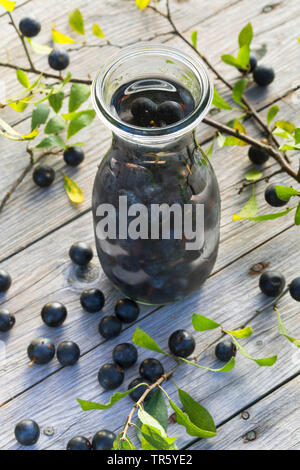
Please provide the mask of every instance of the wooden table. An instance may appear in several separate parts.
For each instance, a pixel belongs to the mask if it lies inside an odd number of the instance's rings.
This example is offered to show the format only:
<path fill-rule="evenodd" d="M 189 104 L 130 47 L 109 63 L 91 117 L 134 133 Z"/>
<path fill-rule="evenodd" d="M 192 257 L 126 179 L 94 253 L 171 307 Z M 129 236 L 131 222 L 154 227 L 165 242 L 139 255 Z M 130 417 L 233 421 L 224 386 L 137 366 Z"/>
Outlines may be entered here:
<path fill-rule="evenodd" d="M 96 120 L 89 129 L 82 132 L 80 140 L 86 140 L 86 159 L 80 170 L 65 168 L 61 157 L 49 156 L 45 160 L 57 170 L 57 181 L 45 192 L 33 185 L 30 173 L 13 194 L 1 214 L 0 262 L 13 276 L 13 284 L 7 295 L 0 298 L 0 303 L 16 314 L 17 325 L 8 335 L 0 334 L 6 349 L 6 360 L 0 361 L 0 449 L 19 449 L 14 437 L 14 425 L 23 418 L 35 419 L 44 431 L 35 449 L 64 449 L 69 439 L 78 434 L 90 437 L 100 429 L 120 430 L 132 405 L 128 398 L 120 402 L 110 411 L 82 413 L 76 401 L 77 397 L 103 402 L 108 400 L 109 394 L 102 391 L 97 380 L 98 368 L 111 360 L 112 349 L 116 344 L 130 340 L 136 325 L 127 325 L 119 338 L 104 342 L 98 334 L 98 323 L 103 314 L 89 315 L 81 310 L 79 296 L 84 287 L 100 286 L 106 297 L 105 314 L 110 313 L 120 295 L 106 279 L 95 256 L 88 276 L 78 276 L 68 257 L 68 249 L 75 240 L 93 241 L 91 206 L 91 190 L 98 163 L 109 147 L 110 133 Z M 178 436 L 178 447 L 192 449 L 300 449 L 299 374 L 300 357 L 297 349 L 277 333 L 276 319 L 271 309 L 251 320 L 254 335 L 243 342 L 253 356 L 262 357 L 278 354 L 278 362 L 273 368 L 261 368 L 238 354 L 236 368 L 228 374 L 215 374 L 185 365 L 179 367 L 174 378 L 177 383 L 210 410 L 219 428 L 218 437 L 207 441 L 198 441 L 185 433 L 177 424 L 169 424 L 169 435 Z M 232 222 L 232 215 L 240 209 L 249 197 L 248 189 L 239 195 L 238 190 L 249 166 L 246 146 L 214 150 L 212 160 L 220 185 L 222 201 L 222 233 L 219 257 L 213 273 L 199 292 L 183 302 L 160 308 L 143 308 L 137 324 L 154 337 L 162 347 L 166 347 L 168 336 L 179 327 L 192 331 L 191 316 L 194 311 L 208 316 L 232 329 L 247 324 L 265 300 L 258 288 L 258 276 L 249 274 L 250 268 L 257 263 L 268 262 L 271 268 L 282 271 L 289 281 L 299 274 L 300 233 L 290 216 L 264 223 Z M 289 119 L 299 125 L 300 47 L 297 41 L 300 29 L 299 1 L 295 0 L 268 3 L 257 0 L 190 0 L 171 3 L 174 21 L 188 39 L 193 30 L 198 30 L 199 46 L 222 74 L 234 82 L 240 74 L 220 61 L 221 53 L 236 53 L 238 33 L 248 21 L 252 22 L 255 34 L 253 48 L 265 54 L 261 62 L 274 66 L 277 79 L 265 90 L 251 84 L 247 96 L 264 118 L 273 102 L 280 106 L 280 119 Z M 44 24 L 38 41 L 48 45 L 53 21 L 58 29 L 68 34 L 67 19 L 69 12 L 78 6 L 85 17 L 88 43 L 97 47 L 73 47 L 70 70 L 75 77 L 92 76 L 119 47 L 145 40 L 166 43 L 189 52 L 188 46 L 172 34 L 168 21 L 152 10 L 138 11 L 133 0 L 110 0 L 98 2 L 74 0 L 61 2 L 30 0 L 19 0 L 14 15 L 16 21 L 33 12 Z M 44 367 L 28 367 L 27 346 L 32 339 L 44 335 L 57 343 L 63 339 L 77 341 L 83 356 L 74 368 L 62 368 L 56 359 Z M 0 195 L 4 195 L 29 162 L 25 144 L 9 142 L 1 138 Z M 19 40 L 1 8 L 1 61 L 6 61 L 6 49 L 12 64 L 27 65 Z M 41 322 L 41 307 L 50 300 L 62 301 L 70 312 L 65 325 L 52 331 Z M 219 338 L 218 332 L 195 334 L 200 364 L 215 365 L 214 347 Z M 287 295 L 279 305 L 287 330 L 299 337 L 299 305 Z M 85 202 L 77 207 L 68 202 L 61 180 L 60 169 L 77 181 L 86 195 Z M 6 108 L 0 115 L 18 130 L 28 131 L 30 121 L 28 111 L 20 114 Z M 2 67 L 1 80 L 5 81 L 7 96 L 11 96 L 19 90 L 14 71 Z M 106 46 L 104 42 L 92 37 L 91 25 L 98 22 L 113 46 Z M 198 131 L 199 141 L 208 146 L 215 131 L 203 124 Z M 271 210 L 263 200 L 264 182 L 256 187 L 261 214 Z M 137 372 L 137 367 L 126 372 L 126 380 L 119 390 L 124 390 Z M 47 71 L 47 57 L 34 56 L 37 67 Z M 259 131 L 249 119 L 245 127 L 252 136 L 260 136 Z M 231 99 L 223 84 L 214 81 L 223 98 Z M 232 114 L 220 112 L 216 118 L 226 123 Z M 173 384 L 168 383 L 165 388 L 178 403 Z M 273 160 L 266 165 L 266 175 L 277 168 Z M 294 183 L 286 176 L 279 175 L 278 180 L 288 184 Z M 149 352 L 140 350 L 140 360 L 149 356 Z M 163 0 L 157 6 L 164 10 Z"/>

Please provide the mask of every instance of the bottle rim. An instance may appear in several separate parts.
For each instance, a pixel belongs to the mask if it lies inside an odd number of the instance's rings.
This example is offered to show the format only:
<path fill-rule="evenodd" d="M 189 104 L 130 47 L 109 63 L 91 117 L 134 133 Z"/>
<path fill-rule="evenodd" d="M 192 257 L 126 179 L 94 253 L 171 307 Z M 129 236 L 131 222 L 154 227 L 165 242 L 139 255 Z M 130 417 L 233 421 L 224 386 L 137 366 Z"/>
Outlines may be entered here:
<path fill-rule="evenodd" d="M 98 116 L 104 123 L 114 133 L 125 139 L 146 144 L 153 144 L 160 143 L 176 139 L 193 130 L 203 119 L 208 112 L 212 102 L 213 96 L 213 84 L 207 69 L 202 60 L 198 57 L 192 57 L 174 48 L 165 45 L 141 43 L 137 45 L 126 47 L 120 52 L 115 55 L 97 74 L 93 82 L 91 95 L 94 108 Z M 182 120 L 174 124 L 159 128 L 152 128 L 140 127 L 124 122 L 117 116 L 113 114 L 110 108 L 110 103 L 106 103 L 104 95 L 104 87 L 111 73 L 120 65 L 133 58 L 144 57 L 145 55 L 152 56 L 166 56 L 167 60 L 172 60 L 172 58 L 187 67 L 197 80 L 202 91 L 200 100 L 196 105 L 193 111 Z"/>

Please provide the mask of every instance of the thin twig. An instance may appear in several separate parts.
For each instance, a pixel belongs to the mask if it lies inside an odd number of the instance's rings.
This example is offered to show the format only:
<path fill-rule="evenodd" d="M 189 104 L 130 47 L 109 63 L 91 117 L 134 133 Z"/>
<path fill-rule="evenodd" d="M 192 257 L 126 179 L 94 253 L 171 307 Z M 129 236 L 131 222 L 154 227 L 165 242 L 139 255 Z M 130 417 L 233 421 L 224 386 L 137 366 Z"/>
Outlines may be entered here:
<path fill-rule="evenodd" d="M 147 388 L 140 398 L 134 405 L 132 409 L 127 417 L 123 430 L 121 434 L 121 440 L 126 440 L 126 435 L 128 431 L 129 426 L 133 425 L 132 424 L 132 419 L 137 408 L 144 402 L 146 398 L 152 390 L 158 387 L 165 381 L 169 379 L 174 372 L 174 370 L 171 371 L 162 375 L 156 382 L 149 386 Z"/>
<path fill-rule="evenodd" d="M 1 201 L 0 204 L 0 214 L 4 208 L 4 207 L 12 195 L 16 190 L 22 182 L 26 176 L 31 170 L 40 160 L 46 156 L 51 154 L 56 155 L 60 153 L 60 151 L 56 152 L 52 151 L 48 151 L 43 153 L 40 155 L 34 160 L 34 157 L 33 150 L 28 147 L 27 146 L 26 152 L 28 153 L 29 157 L 29 162 L 25 168 L 24 168 L 19 176 L 14 182 L 9 190 L 5 195 Z"/>
<path fill-rule="evenodd" d="M 35 69 L 35 67 L 30 55 L 28 48 L 23 35 L 21 33 L 15 23 L 12 14 L 9 12 L 7 12 L 8 15 L 10 19 L 10 21 L 12 25 L 16 31 L 21 41 L 25 52 L 31 68 L 34 69 Z"/>
<path fill-rule="evenodd" d="M 63 81 L 66 77 L 55 74 L 50 73 L 39 70 L 35 68 L 23 68 L 22 66 L 22 70 L 27 73 L 31 73 L 39 75 L 43 74 L 42 75 L 47 78 L 52 78 L 61 81 Z M 92 80 L 88 79 L 72 78 L 71 77 L 70 82 L 77 83 L 81 83 L 90 85 L 92 84 Z M 13 64 L 0 62 L 0 67 L 4 67 L 9 68 L 16 70 L 20 68 L 19 66 Z"/>
<path fill-rule="evenodd" d="M 276 160 L 283 170 L 299 183 L 300 180 L 297 172 L 293 170 L 291 166 L 285 160 L 283 155 L 276 149 L 271 146 L 266 144 L 238 131 L 218 122 L 206 117 L 203 120 L 204 123 L 209 124 L 208 125 L 237 138 L 255 147 L 265 151 Z"/>
<path fill-rule="evenodd" d="M 266 175 L 258 179 L 251 181 L 244 181 L 238 192 L 238 194 L 241 194 L 245 188 L 249 186 L 250 185 L 255 185 L 262 181 L 266 182 L 270 182 L 268 181 L 275 176 L 284 172 L 286 171 L 282 168 L 268 175 Z"/>

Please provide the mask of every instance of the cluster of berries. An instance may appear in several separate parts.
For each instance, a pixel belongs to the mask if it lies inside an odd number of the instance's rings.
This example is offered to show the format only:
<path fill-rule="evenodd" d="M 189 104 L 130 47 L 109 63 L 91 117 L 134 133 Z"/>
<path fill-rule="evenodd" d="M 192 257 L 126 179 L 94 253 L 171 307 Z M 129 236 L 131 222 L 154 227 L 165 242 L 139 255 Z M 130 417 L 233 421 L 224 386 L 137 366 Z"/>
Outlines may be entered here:
<path fill-rule="evenodd" d="M 139 126 L 147 126 L 155 123 L 156 127 L 162 127 L 173 124 L 183 119 L 184 113 L 182 106 L 178 102 L 169 100 L 163 102 L 158 105 L 153 101 L 149 98 L 143 97 L 139 97 L 134 100 L 131 105 L 131 112 L 135 119 L 135 124 Z"/>
<path fill-rule="evenodd" d="M 275 77 L 275 75 L 274 71 L 271 67 L 261 66 L 257 65 L 258 60 L 255 54 L 251 52 L 250 55 L 250 59 L 249 63 L 250 67 L 249 72 L 253 74 L 253 78 L 256 84 L 260 86 L 266 86 L 270 84 L 274 81 Z"/>
<path fill-rule="evenodd" d="M 286 280 L 284 276 L 280 272 L 272 271 L 266 271 L 260 276 L 259 285 L 260 289 L 262 293 L 269 297 L 276 297 L 280 296 L 283 292 L 286 285 Z M 300 277 L 296 277 L 288 286 L 288 290 L 292 298 L 300 303 Z"/>

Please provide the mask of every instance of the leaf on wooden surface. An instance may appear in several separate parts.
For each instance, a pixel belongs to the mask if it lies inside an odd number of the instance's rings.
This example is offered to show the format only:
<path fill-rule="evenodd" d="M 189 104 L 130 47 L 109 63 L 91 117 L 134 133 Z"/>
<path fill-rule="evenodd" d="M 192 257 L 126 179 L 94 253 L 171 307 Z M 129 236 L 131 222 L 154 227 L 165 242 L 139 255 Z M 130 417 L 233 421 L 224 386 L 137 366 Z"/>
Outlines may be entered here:
<path fill-rule="evenodd" d="M 67 194 L 71 202 L 74 203 L 78 204 L 83 202 L 84 201 L 84 197 L 83 193 L 81 189 L 74 180 L 65 175 L 64 176 L 64 187 Z"/>

